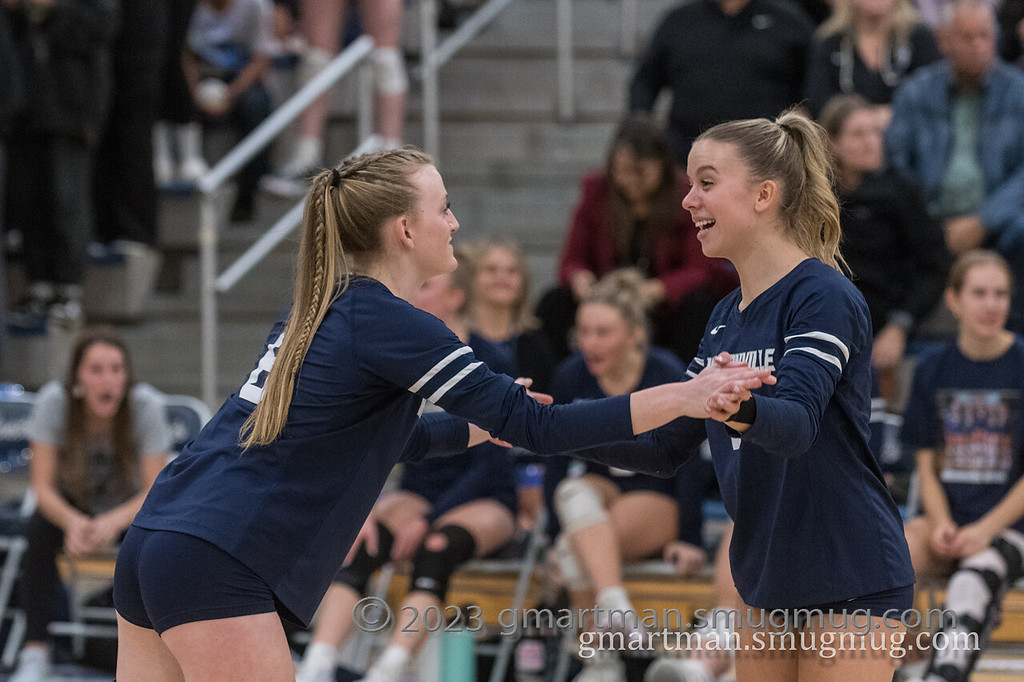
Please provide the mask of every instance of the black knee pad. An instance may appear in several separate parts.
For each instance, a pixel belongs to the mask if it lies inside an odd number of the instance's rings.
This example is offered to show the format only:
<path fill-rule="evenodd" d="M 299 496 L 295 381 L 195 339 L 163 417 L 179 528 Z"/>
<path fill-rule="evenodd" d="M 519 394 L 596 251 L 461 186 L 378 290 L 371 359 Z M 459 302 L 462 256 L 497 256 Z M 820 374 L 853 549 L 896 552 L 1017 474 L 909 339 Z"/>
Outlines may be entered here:
<path fill-rule="evenodd" d="M 351 587 L 360 594 L 364 593 L 367 584 L 375 571 L 385 564 L 390 559 L 394 538 L 387 527 L 377 521 L 378 539 L 378 550 L 376 556 L 371 556 L 367 551 L 364 544 L 359 549 L 356 555 L 350 564 L 341 568 L 335 576 L 334 581 Z"/>
<path fill-rule="evenodd" d="M 472 536 L 465 528 L 454 525 L 447 525 L 436 531 L 431 531 L 420 546 L 414 558 L 414 564 L 410 589 L 431 593 L 443 601 L 446 596 L 450 577 L 457 567 L 472 557 L 475 551 L 475 541 Z M 435 534 L 439 534 L 448 539 L 445 548 L 438 551 L 431 551 L 426 548 L 429 538 Z"/>
<path fill-rule="evenodd" d="M 996 550 L 1003 559 L 1007 568 L 1005 577 L 1007 582 L 1011 584 L 1017 581 L 1022 575 L 1022 570 L 1024 570 L 1024 558 L 1022 558 L 1020 550 L 1012 543 L 1001 537 L 997 537 L 991 542 L 991 547 Z"/>

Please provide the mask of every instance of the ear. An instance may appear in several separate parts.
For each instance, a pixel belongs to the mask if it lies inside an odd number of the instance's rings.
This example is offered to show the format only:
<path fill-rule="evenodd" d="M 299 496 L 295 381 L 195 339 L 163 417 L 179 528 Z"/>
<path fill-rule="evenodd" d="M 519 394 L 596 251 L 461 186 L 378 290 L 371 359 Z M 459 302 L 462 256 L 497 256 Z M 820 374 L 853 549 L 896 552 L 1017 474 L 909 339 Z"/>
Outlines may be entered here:
<path fill-rule="evenodd" d="M 765 180 L 756 184 L 756 189 L 757 193 L 755 199 L 754 209 L 756 212 L 763 213 L 776 204 L 778 201 L 779 188 L 776 182 L 772 180 Z"/>
<path fill-rule="evenodd" d="M 414 231 L 412 227 L 412 222 L 407 215 L 401 215 L 389 220 L 385 225 L 384 229 L 391 234 L 398 244 L 410 248 L 414 247 Z"/>
<path fill-rule="evenodd" d="M 960 316 L 960 310 L 959 299 L 956 291 L 951 288 L 946 288 L 944 292 L 945 303 L 947 307 L 951 312 L 955 318 L 959 320 Z"/>

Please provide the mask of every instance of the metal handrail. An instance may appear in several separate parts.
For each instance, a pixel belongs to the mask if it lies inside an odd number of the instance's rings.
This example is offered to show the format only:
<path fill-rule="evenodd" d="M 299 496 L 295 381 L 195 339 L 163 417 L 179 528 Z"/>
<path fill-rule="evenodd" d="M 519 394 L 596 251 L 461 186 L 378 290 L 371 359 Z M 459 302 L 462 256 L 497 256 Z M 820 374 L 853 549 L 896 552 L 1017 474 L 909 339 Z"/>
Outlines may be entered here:
<path fill-rule="evenodd" d="M 217 293 L 227 289 L 218 289 L 217 266 L 218 231 L 220 219 L 217 203 L 219 191 L 223 184 L 261 151 L 308 107 L 365 58 L 373 48 L 373 40 L 367 36 L 362 36 L 354 41 L 322 70 L 241 141 L 197 182 L 200 195 L 200 223 L 198 233 L 200 266 L 201 394 L 203 401 L 212 408 L 217 405 Z M 373 114 L 363 105 L 358 110 L 359 119 Z M 367 130 L 370 124 L 360 119 L 359 130 Z M 282 224 L 280 219 L 271 230 Z M 246 269 L 254 266 L 254 262 L 247 264 Z"/>
<path fill-rule="evenodd" d="M 459 50 L 474 38 L 515 0 L 489 0 L 469 17 L 439 45 L 437 41 L 437 0 L 420 0 L 420 34 L 422 58 L 420 66 L 412 71 L 412 75 L 422 81 L 423 95 L 423 123 L 424 149 L 438 159 L 440 150 L 440 122 L 438 87 L 438 71 Z M 571 0 L 557 0 L 558 117 L 564 122 L 574 119 L 572 47 L 572 19 Z"/>

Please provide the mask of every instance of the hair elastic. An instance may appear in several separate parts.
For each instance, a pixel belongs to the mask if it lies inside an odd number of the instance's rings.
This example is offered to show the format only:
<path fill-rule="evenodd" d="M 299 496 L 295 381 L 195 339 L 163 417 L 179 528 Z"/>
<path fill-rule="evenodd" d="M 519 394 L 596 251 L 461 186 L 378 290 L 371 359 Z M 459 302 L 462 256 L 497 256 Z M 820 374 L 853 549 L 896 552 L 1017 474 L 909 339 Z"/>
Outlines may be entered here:
<path fill-rule="evenodd" d="M 777 125 L 786 133 L 792 135 L 792 131 L 789 125 L 784 123 L 778 123 Z"/>
<path fill-rule="evenodd" d="M 330 186 L 334 188 L 340 187 L 339 186 L 341 178 L 341 174 L 337 168 L 331 168 L 331 179 Z"/>

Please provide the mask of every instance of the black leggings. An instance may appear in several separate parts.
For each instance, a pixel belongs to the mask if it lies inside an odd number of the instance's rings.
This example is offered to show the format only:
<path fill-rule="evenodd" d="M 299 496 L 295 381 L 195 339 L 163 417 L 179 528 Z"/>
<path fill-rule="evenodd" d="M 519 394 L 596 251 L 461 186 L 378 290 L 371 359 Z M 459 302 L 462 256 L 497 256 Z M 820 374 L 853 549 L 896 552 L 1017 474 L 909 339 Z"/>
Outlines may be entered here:
<path fill-rule="evenodd" d="M 48 640 L 47 627 L 54 617 L 62 586 L 56 564 L 56 558 L 64 543 L 64 531 L 44 518 L 38 511 L 29 520 L 27 531 L 28 546 L 23 557 L 20 584 L 21 601 L 26 617 L 25 640 L 31 642 L 43 642 Z"/>

